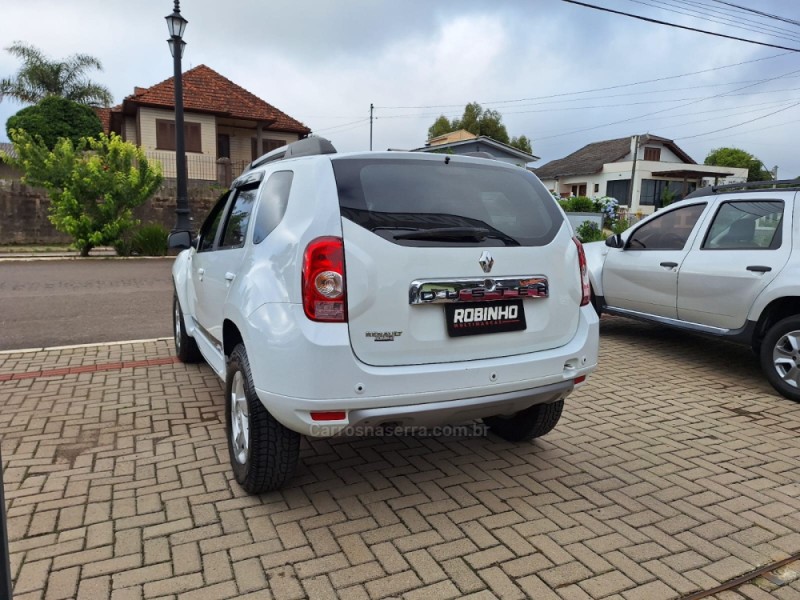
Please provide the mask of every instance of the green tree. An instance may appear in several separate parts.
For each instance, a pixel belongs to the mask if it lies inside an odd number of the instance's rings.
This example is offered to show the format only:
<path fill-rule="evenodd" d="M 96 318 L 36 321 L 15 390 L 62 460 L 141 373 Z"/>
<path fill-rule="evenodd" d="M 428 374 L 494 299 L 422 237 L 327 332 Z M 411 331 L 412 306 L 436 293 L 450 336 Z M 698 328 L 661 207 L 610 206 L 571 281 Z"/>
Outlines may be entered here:
<path fill-rule="evenodd" d="M 33 138 L 40 137 L 48 149 L 53 149 L 59 138 L 69 138 L 74 145 L 78 145 L 80 139 L 84 137 L 94 137 L 102 133 L 102 124 L 98 116 L 91 108 L 57 96 L 49 96 L 42 100 L 36 105 L 24 108 L 7 119 L 6 130 L 9 135 L 11 130 L 23 130 L 28 132 Z"/>
<path fill-rule="evenodd" d="M 712 150 L 705 158 L 704 164 L 709 165 L 743 168 L 748 168 L 748 181 L 764 181 L 772 179 L 772 176 L 761 161 L 746 151 L 733 147 L 723 147 Z"/>
<path fill-rule="evenodd" d="M 497 110 L 485 109 L 477 102 L 466 104 L 462 117 L 450 120 L 444 115 L 440 115 L 428 130 L 428 139 L 454 131 L 463 129 L 478 136 L 487 136 L 499 142 L 510 145 L 528 153 L 532 153 L 531 142 L 526 136 L 515 137 L 511 139 L 505 126 L 502 122 L 502 116 Z"/>
<path fill-rule="evenodd" d="M 51 150 L 39 139 L 22 130 L 11 130 L 10 135 L 17 157 L 12 161 L 24 171 L 23 181 L 31 185 L 45 187 L 51 200 L 49 219 L 58 230 L 72 236 L 76 248 L 80 250 L 81 256 L 87 256 L 93 247 L 104 245 L 115 245 L 129 229 L 138 224 L 133 215 L 133 209 L 142 204 L 155 192 L 162 180 L 159 164 L 151 165 L 142 150 L 113 133 L 109 136 L 102 134 L 96 138 L 82 138 L 76 147 L 68 138 L 61 138 Z"/>
<path fill-rule="evenodd" d="M 518 137 L 513 137 L 510 142 L 510 145 L 520 150 L 529 154 L 532 154 L 532 145 L 530 139 L 525 136 L 526 135 L 522 135 Z"/>
<path fill-rule="evenodd" d="M 449 119 L 445 116 L 441 114 L 431 126 L 428 131 L 428 138 L 429 140 L 433 138 L 450 132 L 454 130 Z"/>
<path fill-rule="evenodd" d="M 99 60 L 91 56 L 83 54 L 76 54 L 60 61 L 50 59 L 34 46 L 18 41 L 5 50 L 22 61 L 22 65 L 14 76 L 0 79 L 0 100 L 7 96 L 22 103 L 36 103 L 48 96 L 60 96 L 81 104 L 92 106 L 109 106 L 113 100 L 111 92 L 105 87 L 86 78 L 86 71 L 92 69 L 103 70 Z"/>

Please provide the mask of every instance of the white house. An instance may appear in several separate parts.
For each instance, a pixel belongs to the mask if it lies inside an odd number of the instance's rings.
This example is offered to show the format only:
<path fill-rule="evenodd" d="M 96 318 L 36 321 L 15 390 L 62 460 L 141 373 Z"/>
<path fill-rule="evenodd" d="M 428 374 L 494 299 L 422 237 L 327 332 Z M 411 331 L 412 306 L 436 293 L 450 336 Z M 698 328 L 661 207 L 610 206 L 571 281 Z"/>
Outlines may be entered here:
<path fill-rule="evenodd" d="M 550 190 L 563 197 L 584 195 L 589 196 L 606 195 L 616 198 L 622 206 L 629 207 L 630 211 L 648 214 L 661 207 L 664 201 L 672 195 L 672 202 L 703 186 L 704 177 L 712 183 L 746 181 L 748 173 L 747 168 L 721 167 L 698 164 L 670 139 L 648 134 L 644 134 L 592 143 L 563 158 L 549 162 L 533 171 Z"/>

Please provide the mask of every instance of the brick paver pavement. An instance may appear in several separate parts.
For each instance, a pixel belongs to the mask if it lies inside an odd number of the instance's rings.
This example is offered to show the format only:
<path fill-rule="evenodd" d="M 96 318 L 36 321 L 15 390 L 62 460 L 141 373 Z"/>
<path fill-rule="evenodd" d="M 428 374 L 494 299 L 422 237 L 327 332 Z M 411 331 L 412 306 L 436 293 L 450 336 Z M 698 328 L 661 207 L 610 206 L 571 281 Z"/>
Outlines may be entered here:
<path fill-rule="evenodd" d="M 510 444 L 493 437 L 336 439 L 305 443 L 297 476 L 284 491 L 249 498 L 231 479 L 224 432 L 224 406 L 220 384 L 207 367 L 175 364 L 167 341 L 0 355 L 0 418 L 15 600 L 83 598 L 143 599 L 304 598 L 496 598 L 660 600 L 698 592 L 800 552 L 800 406 L 775 394 L 762 378 L 750 350 L 618 319 L 603 319 L 601 368 L 580 391 L 570 397 L 558 429 L 535 443 Z M 717 598 L 760 598 L 756 584 Z M 798 598 L 800 585 L 787 585 L 772 593 L 779 598 Z"/>

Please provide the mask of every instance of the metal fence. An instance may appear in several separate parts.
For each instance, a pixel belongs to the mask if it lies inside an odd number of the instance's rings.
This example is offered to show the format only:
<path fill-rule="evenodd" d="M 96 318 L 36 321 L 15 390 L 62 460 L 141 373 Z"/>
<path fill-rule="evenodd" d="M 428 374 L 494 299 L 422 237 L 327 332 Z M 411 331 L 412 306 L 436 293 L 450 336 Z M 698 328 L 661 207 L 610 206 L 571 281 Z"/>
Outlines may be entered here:
<path fill-rule="evenodd" d="M 235 161 L 225 158 L 218 159 L 208 155 L 187 153 L 186 158 L 187 175 L 189 180 L 215 181 L 226 187 L 249 165 L 250 161 L 239 160 Z M 163 177 L 174 178 L 177 172 L 175 152 L 165 151 L 149 150 L 144 152 L 148 160 L 161 165 Z"/>

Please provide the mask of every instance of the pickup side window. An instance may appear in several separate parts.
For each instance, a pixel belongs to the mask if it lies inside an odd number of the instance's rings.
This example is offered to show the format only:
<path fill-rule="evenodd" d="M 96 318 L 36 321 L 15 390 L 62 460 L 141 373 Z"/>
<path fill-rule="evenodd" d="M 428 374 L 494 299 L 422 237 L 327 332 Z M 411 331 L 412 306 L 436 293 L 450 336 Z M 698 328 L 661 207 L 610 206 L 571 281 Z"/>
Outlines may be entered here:
<path fill-rule="evenodd" d="M 666 212 L 662 215 L 654 218 L 635 230 L 631 235 L 625 249 L 634 250 L 682 250 L 698 220 L 706 206 L 705 202 L 686 206 Z"/>
<path fill-rule="evenodd" d="M 757 201 L 730 201 L 722 203 L 716 214 L 702 246 L 703 250 L 742 249 L 756 250 L 761 249 L 776 249 L 781 246 L 782 238 L 781 234 L 784 206 L 784 201 L 755 200 Z"/>

